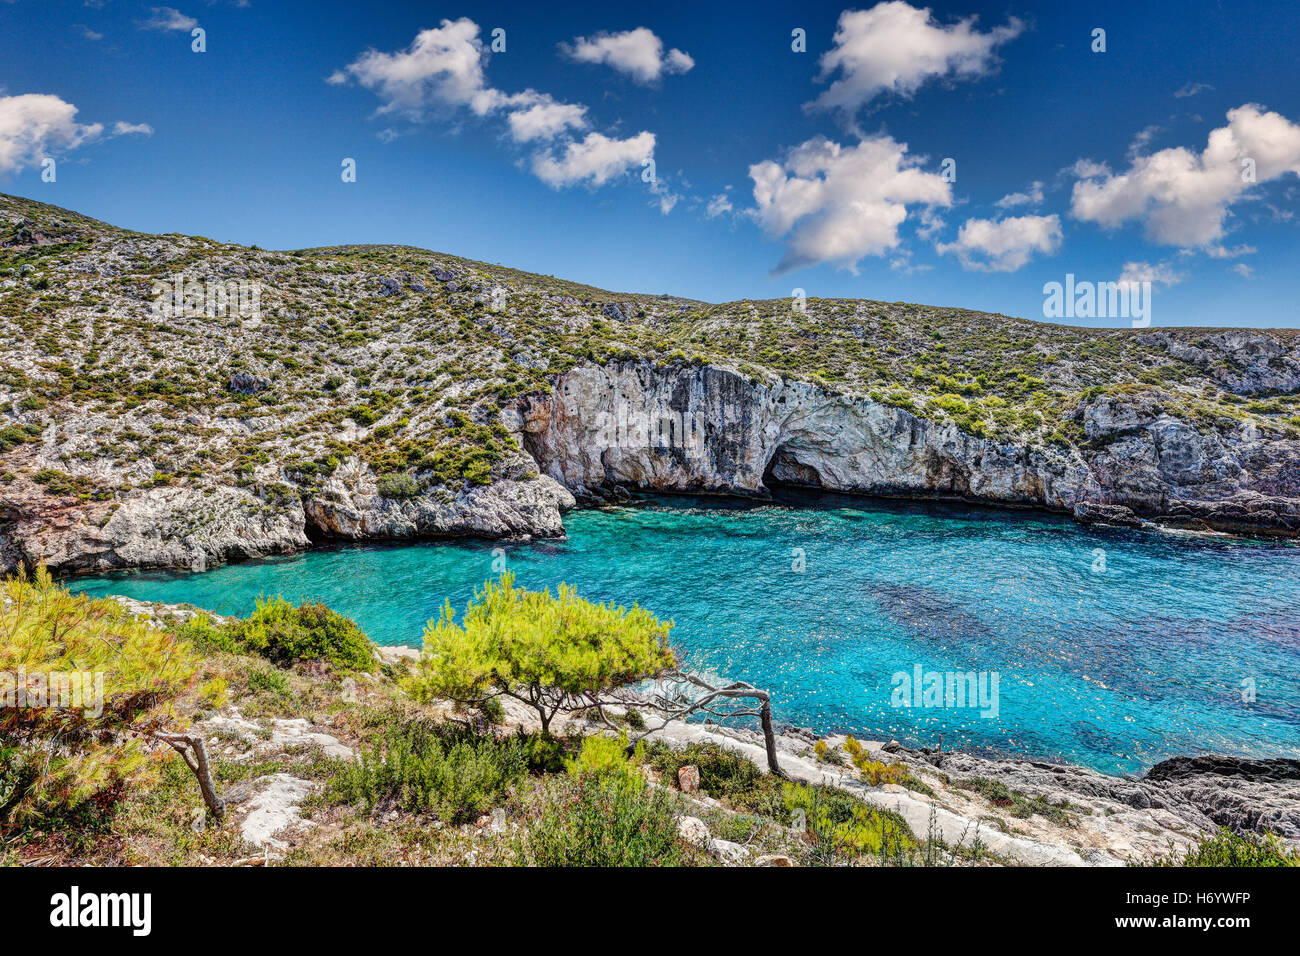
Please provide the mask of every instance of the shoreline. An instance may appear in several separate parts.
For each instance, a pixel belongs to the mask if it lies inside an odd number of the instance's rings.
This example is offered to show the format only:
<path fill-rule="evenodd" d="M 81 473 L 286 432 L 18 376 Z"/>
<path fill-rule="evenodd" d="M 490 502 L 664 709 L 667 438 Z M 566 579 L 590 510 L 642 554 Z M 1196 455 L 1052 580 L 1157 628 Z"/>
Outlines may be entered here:
<path fill-rule="evenodd" d="M 631 489 L 625 498 L 582 498 L 564 514 L 620 508 L 655 507 L 658 499 L 674 500 L 695 499 L 734 503 L 734 510 L 740 511 L 769 506 L 785 506 L 793 509 L 826 510 L 826 499 L 844 499 L 844 507 L 910 508 L 966 509 L 1058 519 L 1073 530 L 1116 532 L 1138 532 L 1182 538 L 1230 542 L 1269 547 L 1300 547 L 1300 535 L 1237 532 L 1178 527 L 1145 520 L 1139 525 L 1081 520 L 1070 512 L 1033 504 L 1022 504 L 955 497 L 893 495 L 784 486 L 777 493 L 764 496 L 727 492 Z M 153 573 L 183 575 L 200 574 L 228 565 L 241 565 L 290 560 L 315 552 L 367 548 L 382 549 L 455 543 L 478 544 L 527 544 L 568 539 L 566 528 L 558 535 L 522 534 L 498 535 L 463 533 L 398 536 L 310 536 L 305 546 L 287 550 L 207 561 L 201 569 L 182 564 L 140 564 L 102 568 L 75 567 L 50 570 L 57 581 L 71 581 L 86 577 Z"/>

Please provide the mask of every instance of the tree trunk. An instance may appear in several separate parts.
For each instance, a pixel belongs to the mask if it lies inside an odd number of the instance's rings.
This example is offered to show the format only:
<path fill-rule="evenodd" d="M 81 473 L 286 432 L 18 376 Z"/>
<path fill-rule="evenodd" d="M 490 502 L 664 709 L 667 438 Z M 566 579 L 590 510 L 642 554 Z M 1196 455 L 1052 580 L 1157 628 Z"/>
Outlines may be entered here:
<path fill-rule="evenodd" d="M 778 763 L 775 735 L 772 722 L 770 700 L 765 696 L 761 700 L 760 719 L 764 736 L 767 759 L 770 772 L 778 776 L 783 776 Z"/>
<path fill-rule="evenodd" d="M 154 736 L 166 743 L 179 753 L 197 778 L 205 803 L 216 819 L 220 820 L 224 815 L 226 803 L 219 795 L 211 773 L 211 768 L 204 739 L 201 735 L 194 733 L 178 733 L 156 732 Z"/>

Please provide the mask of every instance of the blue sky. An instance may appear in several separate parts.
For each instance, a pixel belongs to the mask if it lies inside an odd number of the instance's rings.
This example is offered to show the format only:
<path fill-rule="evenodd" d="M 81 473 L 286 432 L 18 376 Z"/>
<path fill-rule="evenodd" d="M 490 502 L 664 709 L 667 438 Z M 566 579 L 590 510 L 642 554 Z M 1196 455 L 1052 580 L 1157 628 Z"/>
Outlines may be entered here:
<path fill-rule="evenodd" d="M 406 243 L 625 291 L 668 292 L 714 301 L 791 295 L 848 296 L 968 307 L 1040 318 L 1047 281 L 1153 281 L 1153 324 L 1300 326 L 1300 220 L 1300 6 L 1266 2 L 860 4 L 659 2 L 603 11 L 587 4 L 175 0 L 178 8 L 115 0 L 0 0 L 0 190 L 39 199 L 137 230 L 181 232 L 280 249 L 358 241 Z M 341 181 L 342 159 L 356 160 L 356 182 Z M 42 181 L 42 159 L 55 159 L 56 181 Z M 505 30 L 505 52 L 489 50 L 495 28 Z M 806 52 L 792 51 L 792 30 L 805 30 Z M 1093 29 L 1105 29 L 1106 52 L 1093 52 Z M 204 30 L 205 52 L 192 52 L 194 28 Z M 1253 183 L 1237 172 L 1242 159 L 1253 161 Z M 1079 320 L 1117 328 L 1126 319 Z"/>

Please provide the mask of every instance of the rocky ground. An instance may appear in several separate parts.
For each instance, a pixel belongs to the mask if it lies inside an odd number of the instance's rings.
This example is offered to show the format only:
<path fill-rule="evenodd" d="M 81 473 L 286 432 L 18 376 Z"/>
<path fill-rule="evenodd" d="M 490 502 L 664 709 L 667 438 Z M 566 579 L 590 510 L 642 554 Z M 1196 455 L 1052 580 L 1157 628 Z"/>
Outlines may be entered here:
<path fill-rule="evenodd" d="M 958 309 L 859 300 L 745 301 L 713 305 L 665 295 L 627 295 L 408 247 L 356 246 L 276 252 L 185 236 L 134 233 L 29 200 L 0 195 L 0 572 L 41 560 L 59 570 L 160 566 L 200 569 L 221 561 L 300 549 L 322 540 L 460 535 L 559 536 L 566 508 L 630 488 L 764 495 L 775 482 L 859 493 L 951 498 L 1057 510 L 1085 520 L 1291 536 L 1300 530 L 1300 342 L 1293 330 L 1071 328 Z"/>
<path fill-rule="evenodd" d="M 283 671 L 239 655 L 217 654 L 210 671 L 229 683 L 230 697 L 218 711 L 196 714 L 194 727 L 206 737 L 229 813 L 219 825 L 205 820 L 192 779 L 178 761 L 161 791 L 130 795 L 111 836 L 72 853 L 57 840 L 31 843 L 17 862 L 180 863 L 211 865 L 434 863 L 468 865 L 509 862 L 509 841 L 522 824 L 517 807 L 500 807 L 460 827 L 398 807 L 350 808 L 321 799 L 334 761 L 354 762 L 383 723 L 439 715 L 465 719 L 448 703 L 415 705 L 398 690 L 397 681 L 417 651 L 402 647 L 377 649 L 384 666 L 343 684 L 326 669 L 307 664 Z M 912 862 L 935 865 L 1113 866 L 1175 857 L 1221 825 L 1239 833 L 1276 833 L 1291 847 L 1300 847 L 1300 761 L 1203 757 L 1166 760 L 1141 778 L 1113 777 L 1076 767 L 909 749 L 892 742 L 862 742 L 862 764 L 853 760 L 849 740 L 790 727 L 777 738 L 781 768 L 790 780 L 830 785 L 901 818 L 923 846 Z M 700 785 L 700 774 L 689 765 L 673 775 L 644 768 L 652 784 L 672 793 L 680 838 L 694 850 L 691 862 L 708 865 L 799 865 L 810 862 L 808 841 L 800 831 L 758 819 Z M 675 749 L 715 746 L 766 768 L 765 752 L 756 733 L 704 723 L 674 723 L 654 736 Z M 191 617 L 194 609 L 116 598 L 133 612 L 161 626 Z M 538 729 L 535 712 L 507 699 L 497 732 Z M 559 735 L 606 733 L 603 725 L 575 718 L 554 727 Z M 898 782 L 873 783 L 869 769 L 885 767 Z"/>

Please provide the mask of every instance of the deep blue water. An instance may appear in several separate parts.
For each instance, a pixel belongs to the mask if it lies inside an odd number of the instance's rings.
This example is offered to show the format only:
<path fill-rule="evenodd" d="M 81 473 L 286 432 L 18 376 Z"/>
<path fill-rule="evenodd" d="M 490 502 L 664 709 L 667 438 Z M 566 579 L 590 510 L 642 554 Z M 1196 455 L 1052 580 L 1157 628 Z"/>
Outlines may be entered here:
<path fill-rule="evenodd" d="M 817 729 L 933 746 L 943 734 L 943 747 L 1069 761 L 1112 772 L 1137 772 L 1168 756 L 1201 752 L 1300 757 L 1300 546 L 1216 537 L 1084 528 L 1053 516 L 939 505 L 895 505 L 832 497 L 770 505 L 686 498 L 651 499 L 635 507 L 569 513 L 567 541 L 505 546 L 507 565 L 525 587 L 574 585 L 589 599 L 641 605 L 675 621 L 674 640 L 700 668 L 772 689 L 777 719 Z M 459 611 L 492 570 L 494 542 L 445 542 L 316 550 L 296 557 L 229 565 L 198 574 L 135 572 L 71 579 L 74 590 L 199 605 L 226 614 L 247 614 L 259 594 L 321 600 L 358 621 L 379 644 L 418 644 L 424 624 L 448 597 Z M 973 708 L 906 708 L 891 705 L 892 676 L 919 665 L 926 671 L 988 671 L 999 675 L 998 716 L 989 719 Z M 1244 681 L 1253 681 L 1254 702 L 1243 701 Z"/>

